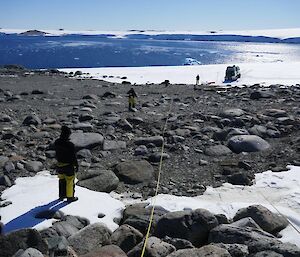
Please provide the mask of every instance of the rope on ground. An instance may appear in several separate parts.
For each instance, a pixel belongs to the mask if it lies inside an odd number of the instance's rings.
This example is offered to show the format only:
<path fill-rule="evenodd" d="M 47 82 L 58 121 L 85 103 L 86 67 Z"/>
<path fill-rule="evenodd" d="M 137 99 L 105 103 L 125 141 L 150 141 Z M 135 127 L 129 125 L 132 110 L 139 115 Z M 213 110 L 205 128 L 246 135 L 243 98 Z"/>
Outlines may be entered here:
<path fill-rule="evenodd" d="M 288 222 L 295 231 L 299 234 L 300 234 L 300 231 L 288 218 L 278 210 L 278 209 L 264 194 L 259 190 L 258 189 L 259 194 L 275 209 L 281 216 L 286 218 Z"/>
<path fill-rule="evenodd" d="M 164 125 L 162 134 L 163 140 L 161 149 L 161 153 L 159 165 L 158 175 L 156 187 L 154 196 L 152 197 L 151 202 L 152 207 L 149 220 L 149 223 L 143 247 L 141 254 L 141 257 L 144 257 L 145 252 L 151 228 L 153 221 L 154 212 L 155 208 L 156 197 L 158 194 L 159 187 L 160 183 L 161 173 L 162 169 L 163 157 L 165 143 L 164 136 L 171 111 L 173 103 L 173 99 L 172 98 L 170 105 L 169 111 L 168 111 L 166 120 Z"/>

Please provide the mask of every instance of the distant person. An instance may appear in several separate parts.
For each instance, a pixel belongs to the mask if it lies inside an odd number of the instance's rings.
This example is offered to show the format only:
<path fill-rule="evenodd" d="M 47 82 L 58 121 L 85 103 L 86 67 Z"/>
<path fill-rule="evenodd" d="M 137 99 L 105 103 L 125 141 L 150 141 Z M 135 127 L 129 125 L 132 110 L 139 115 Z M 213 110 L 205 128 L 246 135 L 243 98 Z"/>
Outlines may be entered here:
<path fill-rule="evenodd" d="M 57 170 L 59 181 L 59 199 L 62 200 L 67 198 L 67 202 L 73 202 L 78 200 L 78 197 L 74 197 L 75 189 L 75 183 L 74 185 L 75 178 L 75 174 L 78 170 L 78 164 L 76 156 L 75 147 L 73 143 L 68 140 L 71 134 L 71 130 L 66 126 L 62 126 L 61 130 L 61 134 L 59 138 L 54 143 L 55 147 L 57 163 Z"/>
<path fill-rule="evenodd" d="M 133 111 L 133 110 L 135 107 L 136 102 L 135 97 L 136 99 L 137 95 L 133 88 L 132 88 L 127 92 L 128 96 L 128 109 L 129 111 Z"/>
<path fill-rule="evenodd" d="M 196 77 L 196 85 L 199 85 L 200 79 L 199 73 Z"/>

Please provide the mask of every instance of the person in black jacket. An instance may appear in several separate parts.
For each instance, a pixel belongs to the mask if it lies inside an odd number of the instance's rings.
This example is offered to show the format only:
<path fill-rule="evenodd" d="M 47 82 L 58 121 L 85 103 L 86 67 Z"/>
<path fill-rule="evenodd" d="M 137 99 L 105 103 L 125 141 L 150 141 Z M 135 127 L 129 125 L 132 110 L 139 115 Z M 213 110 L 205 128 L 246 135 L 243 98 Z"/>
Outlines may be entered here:
<path fill-rule="evenodd" d="M 72 202 L 78 200 L 78 197 L 74 197 L 75 190 L 75 186 L 74 182 L 75 178 L 75 174 L 78 170 L 78 164 L 76 156 L 75 147 L 73 143 L 68 140 L 71 134 L 71 130 L 66 126 L 62 126 L 61 130 L 61 134 L 59 138 L 54 143 L 56 155 L 57 165 L 57 170 L 59 181 L 59 197 L 61 201 L 66 197 L 68 202 Z"/>

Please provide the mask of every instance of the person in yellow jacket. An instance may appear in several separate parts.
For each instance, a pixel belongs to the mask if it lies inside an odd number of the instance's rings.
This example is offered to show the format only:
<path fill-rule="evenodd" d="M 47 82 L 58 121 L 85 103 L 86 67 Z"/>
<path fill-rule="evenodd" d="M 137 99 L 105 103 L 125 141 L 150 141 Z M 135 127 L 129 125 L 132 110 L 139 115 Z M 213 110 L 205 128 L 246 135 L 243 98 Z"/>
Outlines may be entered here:
<path fill-rule="evenodd" d="M 67 198 L 67 202 L 72 202 L 78 200 L 78 197 L 74 197 L 75 189 L 75 183 L 74 185 L 75 178 L 75 174 L 78 170 L 78 164 L 76 156 L 75 146 L 69 139 L 71 132 L 70 128 L 66 126 L 62 126 L 61 130 L 61 134 L 59 138 L 54 143 L 56 155 L 57 165 L 57 170 L 59 181 L 59 196 L 60 200 Z"/>

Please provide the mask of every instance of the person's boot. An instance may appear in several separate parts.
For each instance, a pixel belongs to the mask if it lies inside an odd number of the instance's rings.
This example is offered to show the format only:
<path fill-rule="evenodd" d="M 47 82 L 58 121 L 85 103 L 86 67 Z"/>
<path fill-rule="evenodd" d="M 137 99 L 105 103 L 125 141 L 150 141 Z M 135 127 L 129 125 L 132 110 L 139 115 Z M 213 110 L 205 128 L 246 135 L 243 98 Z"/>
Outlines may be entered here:
<path fill-rule="evenodd" d="M 67 202 L 69 203 L 74 202 L 78 200 L 78 197 L 67 197 Z"/>

